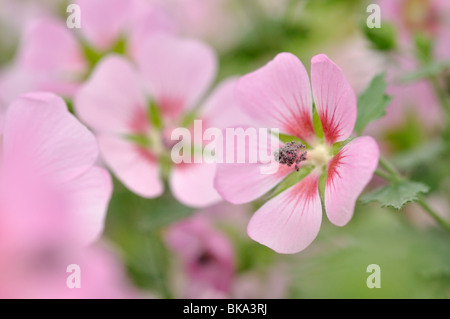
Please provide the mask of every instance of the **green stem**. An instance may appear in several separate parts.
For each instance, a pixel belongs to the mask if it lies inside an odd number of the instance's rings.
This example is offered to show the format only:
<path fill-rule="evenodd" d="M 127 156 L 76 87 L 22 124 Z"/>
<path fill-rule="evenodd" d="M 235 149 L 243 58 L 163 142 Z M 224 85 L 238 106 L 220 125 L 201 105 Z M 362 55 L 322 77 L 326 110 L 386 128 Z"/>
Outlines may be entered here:
<path fill-rule="evenodd" d="M 433 219 L 441 226 L 449 232 L 450 232 L 450 224 L 446 221 L 438 214 L 424 201 L 422 197 L 420 197 L 417 201 L 417 202 Z"/>
<path fill-rule="evenodd" d="M 435 93 L 439 100 L 444 110 L 447 114 L 448 121 L 450 121 L 450 103 L 446 93 L 444 92 L 439 83 L 438 78 L 434 76 L 429 78 L 430 82 L 431 83 Z"/>
<path fill-rule="evenodd" d="M 401 180 L 403 178 L 398 170 L 386 159 L 382 157 L 380 157 L 379 162 L 380 166 L 384 169 L 391 175 L 391 179 L 393 178 L 397 181 Z"/>
<path fill-rule="evenodd" d="M 373 173 L 378 176 L 379 176 L 384 179 L 391 182 L 395 182 L 394 181 L 391 176 L 387 173 L 384 173 L 386 172 L 379 170 L 377 170 Z"/>

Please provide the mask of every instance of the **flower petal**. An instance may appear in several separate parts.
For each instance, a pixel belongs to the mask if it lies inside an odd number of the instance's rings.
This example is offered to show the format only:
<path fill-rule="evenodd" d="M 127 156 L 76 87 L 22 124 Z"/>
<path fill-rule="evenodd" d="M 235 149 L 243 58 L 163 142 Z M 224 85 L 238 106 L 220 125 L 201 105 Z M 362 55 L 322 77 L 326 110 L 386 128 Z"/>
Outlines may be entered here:
<path fill-rule="evenodd" d="M 105 132 L 125 134 L 133 134 L 142 132 L 146 132 L 149 127 L 148 119 L 146 113 L 144 98 L 140 86 L 138 76 L 130 62 L 123 58 L 113 55 L 106 57 L 98 64 L 90 78 L 75 97 L 74 106 L 77 113 L 84 122 L 98 132 Z"/>
<path fill-rule="evenodd" d="M 293 172 L 293 168 L 282 165 L 277 165 L 276 170 L 271 174 L 263 172 L 271 164 L 279 164 L 274 161 L 270 163 L 267 161 L 261 161 L 261 154 L 268 155 L 273 159 L 273 152 L 282 146 L 281 142 L 270 133 L 265 144 L 258 137 L 252 136 L 248 139 L 247 150 L 238 149 L 238 143 L 230 143 L 225 141 L 225 152 L 223 162 L 217 165 L 217 171 L 214 184 L 218 192 L 225 200 L 234 204 L 240 204 L 251 201 L 260 197 L 269 191 L 279 183 L 288 175 Z M 245 157 L 241 163 L 237 163 L 238 155 L 245 150 Z M 235 162 L 231 163 L 226 159 L 229 154 L 233 154 Z M 258 156 L 255 161 L 251 161 L 250 153 Z"/>
<path fill-rule="evenodd" d="M 236 92 L 236 97 L 242 108 L 253 118 L 260 120 L 263 127 L 272 128 L 278 128 L 284 133 L 296 136 L 304 141 L 311 141 L 314 136 L 314 131 L 312 121 L 312 101 L 310 84 L 306 70 L 300 60 L 295 56 L 289 53 L 281 53 L 265 66 L 254 72 L 244 76 L 240 80 L 237 85 Z"/>
<path fill-rule="evenodd" d="M 133 192 L 143 197 L 150 198 L 156 197 L 162 194 L 163 190 L 163 185 L 160 176 L 160 171 L 158 166 L 156 157 L 149 152 L 141 148 L 122 138 L 116 137 L 109 135 L 98 135 L 98 141 L 102 158 L 114 173 L 117 178 L 129 189 Z"/>
<path fill-rule="evenodd" d="M 161 32 L 169 34 L 176 34 L 178 30 L 178 26 L 176 22 L 160 4 L 144 1 L 135 1 L 135 3 L 132 14 L 133 18 L 130 22 L 129 35 L 127 38 L 127 51 L 134 59 L 135 54 L 146 40 L 146 38 L 154 34 Z"/>
<path fill-rule="evenodd" d="M 191 39 L 181 39 L 173 36 L 162 34 L 157 34 L 148 38 L 136 54 L 138 64 L 140 68 L 144 79 L 152 96 L 165 115 L 171 118 L 179 116 L 183 110 L 193 107 L 205 93 L 215 76 L 217 67 L 217 59 L 213 50 L 205 44 L 197 40 Z"/>
<path fill-rule="evenodd" d="M 75 36 L 67 27 L 64 23 L 54 19 L 45 18 L 34 20 L 27 25 L 23 35 L 18 53 L 18 64 L 30 70 L 38 71 L 46 74 L 58 72 L 60 73 L 67 72 L 79 72 L 84 71 L 87 66 L 80 47 Z"/>
<path fill-rule="evenodd" d="M 103 232 L 105 219 L 108 205 L 112 192 L 112 183 L 110 175 L 105 169 L 98 167 L 94 167 L 87 172 L 65 186 L 65 190 L 68 195 L 67 204 L 73 215 L 73 219 L 78 227 L 77 230 L 79 231 L 77 240 L 84 244 L 90 244 L 99 238 Z"/>
<path fill-rule="evenodd" d="M 214 204 L 221 201 L 221 197 L 214 188 L 214 178 L 216 171 L 216 164 L 212 163 L 181 163 L 183 164 L 175 165 L 169 177 L 169 182 L 171 190 L 176 199 L 187 206 L 201 208 Z"/>
<path fill-rule="evenodd" d="M 238 79 L 236 78 L 229 78 L 220 83 L 214 90 L 203 104 L 202 111 L 202 119 L 204 122 L 203 126 L 206 128 L 211 127 L 222 129 L 238 125 L 251 125 L 256 123 L 246 115 L 238 105 L 234 95 L 235 89 Z"/>
<path fill-rule="evenodd" d="M 58 181 L 68 181 L 82 174 L 92 167 L 98 156 L 98 148 L 94 136 L 72 115 L 68 112 L 67 107 L 62 99 L 53 94 L 36 92 L 23 95 L 10 105 L 6 114 L 3 139 L 4 165 L 11 169 L 17 169 L 35 175 L 50 175 Z"/>
<path fill-rule="evenodd" d="M 372 178 L 374 172 L 378 164 L 379 154 L 378 146 L 373 138 L 365 136 L 366 137 L 358 137 L 342 148 L 337 155 L 330 160 L 325 191 L 325 206 L 328 218 L 334 225 L 341 226 L 347 224 L 353 215 L 355 203 L 360 194 Z"/>
<path fill-rule="evenodd" d="M 118 40 L 125 28 L 129 18 L 133 5 L 133 1 L 113 0 L 77 0 L 76 2 L 80 7 L 82 18 L 80 30 L 91 45 L 100 50 L 104 51 L 112 46 Z"/>
<path fill-rule="evenodd" d="M 319 175 L 312 173 L 296 185 L 286 190 L 270 200 L 259 209 L 251 219 L 247 229 L 248 235 L 254 240 L 274 250 L 279 253 L 290 254 L 299 252 L 309 246 L 316 237 L 320 228 L 322 216 L 322 211 L 318 188 Z"/>
<path fill-rule="evenodd" d="M 323 53 L 312 58 L 311 63 L 311 80 L 315 106 L 322 124 L 323 129 L 326 142 L 330 145 L 338 141 L 342 141 L 348 138 L 353 131 L 356 120 L 357 109 L 356 102 L 356 98 L 354 92 L 341 69 L 337 66 Z"/>
<path fill-rule="evenodd" d="M 66 25 L 56 20 L 47 18 L 34 20 L 27 24 L 17 54 L 17 58 L 12 66 L 2 73 L 0 84 L 2 90 L 0 99 L 9 103 L 21 94 L 33 91 L 49 91 L 66 96 L 72 97 L 78 88 L 81 77 L 86 70 L 87 65 L 77 41 L 76 37 L 67 29 Z"/>

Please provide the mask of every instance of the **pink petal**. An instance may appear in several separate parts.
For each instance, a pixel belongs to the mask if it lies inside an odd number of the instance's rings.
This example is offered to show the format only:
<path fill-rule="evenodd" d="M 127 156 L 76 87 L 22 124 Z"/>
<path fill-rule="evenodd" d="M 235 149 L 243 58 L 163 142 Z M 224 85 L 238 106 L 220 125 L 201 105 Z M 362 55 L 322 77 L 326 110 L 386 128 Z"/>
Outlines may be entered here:
<path fill-rule="evenodd" d="M 0 103 L 0 139 L 3 132 L 4 122 L 4 120 L 6 112 L 6 108 L 4 104 Z M 1 144 L 0 142 L 0 146 L 1 148 Z"/>
<path fill-rule="evenodd" d="M 320 228 L 322 216 L 322 211 L 318 188 L 318 182 L 319 176 L 313 173 L 295 185 L 270 200 L 259 209 L 251 219 L 247 229 L 248 235 L 254 240 L 274 250 L 279 253 L 288 254 L 296 253 L 308 247 L 316 237 Z"/>
<path fill-rule="evenodd" d="M 255 125 L 254 121 L 245 113 L 242 110 L 238 105 L 234 95 L 235 89 L 238 79 L 236 78 L 229 78 L 220 83 L 210 95 L 206 101 L 204 102 L 201 110 L 202 112 L 203 127 L 207 128 L 212 127 L 222 129 L 239 125 Z"/>
<path fill-rule="evenodd" d="M 332 144 L 338 141 L 342 141 L 348 138 L 352 132 L 355 124 L 357 111 L 356 100 L 355 94 L 341 69 L 337 66 L 323 53 L 312 58 L 311 63 L 311 80 L 314 99 L 316 108 L 323 127 L 325 139 L 328 144 Z"/>
<path fill-rule="evenodd" d="M 71 210 L 79 232 L 79 236 L 78 240 L 85 244 L 90 244 L 99 238 L 102 234 L 109 201 L 112 193 L 112 183 L 111 178 L 108 172 L 102 168 L 94 167 L 87 172 L 68 184 L 64 186 L 68 198 L 66 203 Z"/>
<path fill-rule="evenodd" d="M 77 91 L 80 86 L 77 79 L 65 76 L 63 70 L 55 70 L 55 73 L 49 69 L 45 70 L 31 70 L 19 65 L 14 65 L 11 67 L 4 71 L 0 76 L 0 101 L 6 104 L 10 103 L 19 96 L 28 92 L 39 91 L 45 91 L 54 93 L 66 97 L 72 97 Z"/>
<path fill-rule="evenodd" d="M 125 139 L 108 135 L 98 135 L 98 141 L 102 157 L 118 179 L 129 189 L 133 192 L 141 196 L 150 198 L 160 196 L 163 191 L 163 185 L 160 176 L 160 171 L 157 162 L 157 158 L 150 152 L 135 145 L 131 142 L 125 140 Z"/>
<path fill-rule="evenodd" d="M 45 19 L 34 20 L 26 26 L 17 55 L 15 62 L 7 71 L 3 73 L 0 80 L 1 94 L 0 99 L 9 103 L 21 94 L 32 91 L 49 91 L 66 96 L 72 97 L 77 89 L 82 76 L 86 70 L 87 65 L 76 38 L 67 28 L 64 24 L 59 21 L 47 18 Z"/>
<path fill-rule="evenodd" d="M 202 95 L 204 95 L 212 81 L 216 73 L 217 65 L 216 56 L 213 50 L 205 44 L 197 40 L 191 39 L 181 39 L 168 35 L 158 34 L 148 38 L 136 54 L 138 63 L 140 67 L 148 88 L 157 104 L 162 110 L 165 115 L 173 118 L 179 116 L 183 110 L 194 107 Z"/>
<path fill-rule="evenodd" d="M 214 188 L 214 178 L 216 171 L 216 164 L 212 163 L 183 163 L 174 166 L 169 178 L 169 184 L 172 192 L 176 199 L 187 206 L 199 208 L 203 208 L 221 201 L 221 197 Z"/>
<path fill-rule="evenodd" d="M 135 54 L 140 50 L 141 45 L 145 42 L 148 37 L 161 32 L 171 34 L 176 34 L 178 28 L 175 20 L 169 16 L 168 12 L 159 5 L 145 1 L 135 1 L 135 3 L 132 14 L 133 18 L 130 22 L 130 26 L 129 35 L 127 39 L 128 50 L 131 56 L 135 58 Z"/>
<path fill-rule="evenodd" d="M 146 113 L 144 98 L 141 91 L 138 77 L 131 63 L 119 56 L 111 55 L 100 61 L 90 78 L 80 90 L 75 98 L 74 105 L 76 111 L 82 120 L 96 131 L 101 132 L 111 132 L 123 134 L 130 134 L 147 131 L 149 127 L 148 120 Z"/>
<path fill-rule="evenodd" d="M 133 7 L 133 1 L 113 0 L 77 0 L 76 3 L 80 6 L 81 14 L 81 31 L 90 44 L 101 51 L 105 51 L 117 41 L 124 31 L 130 17 L 131 11 Z"/>
<path fill-rule="evenodd" d="M 263 168 L 270 164 L 262 162 L 259 156 L 257 162 L 251 163 L 249 154 L 266 154 L 273 157 L 273 152 L 282 146 L 281 142 L 271 134 L 265 144 L 260 142 L 258 138 L 249 139 L 248 150 L 245 155 L 244 163 L 226 163 L 226 154 L 234 151 L 235 159 L 238 152 L 238 144 L 234 143 L 234 149 L 228 142 L 226 146 L 223 163 L 217 164 L 217 171 L 215 179 L 215 186 L 220 195 L 227 201 L 236 204 L 240 204 L 254 200 L 262 196 L 274 187 L 295 169 L 280 164 L 278 171 L 272 174 L 264 174 Z"/>
<path fill-rule="evenodd" d="M 260 69 L 241 78 L 237 85 L 236 92 L 236 97 L 242 108 L 246 112 L 253 118 L 260 120 L 264 127 L 271 128 L 278 128 L 284 133 L 296 136 L 305 141 L 310 141 L 314 138 L 314 133 L 312 121 L 312 103 L 311 90 L 307 73 L 301 61 L 295 56 L 289 53 L 282 53 L 274 57 L 276 58 Z"/>
<path fill-rule="evenodd" d="M 330 160 L 327 181 L 325 191 L 325 206 L 328 218 L 334 224 L 338 226 L 342 226 L 348 223 L 353 214 L 355 203 L 360 194 L 372 178 L 374 172 L 378 164 L 379 154 L 378 146 L 374 139 L 370 137 L 365 136 L 363 137 L 358 137 L 342 148 L 336 156 Z"/>
<path fill-rule="evenodd" d="M 85 70 L 86 65 L 83 54 L 73 33 L 69 30 L 65 24 L 57 20 L 49 19 L 35 20 L 28 24 L 22 38 L 18 53 L 18 64 L 27 69 L 42 72 L 48 74 L 58 72 L 61 74 L 65 71 L 68 75 L 71 73 L 79 73 Z"/>
<path fill-rule="evenodd" d="M 9 169 L 15 169 L 19 172 L 42 175 L 50 175 L 59 181 L 68 181 L 87 171 L 96 161 L 98 154 L 98 148 L 94 136 L 73 116 L 68 112 L 67 107 L 62 99 L 52 94 L 39 92 L 24 95 L 17 99 L 8 109 L 5 121 L 3 140 L 4 164 Z"/>
<path fill-rule="evenodd" d="M 0 78 L 0 102 L 4 105 L 8 105 L 14 101 L 18 96 L 27 92 L 34 91 L 39 85 L 36 78 L 30 75 L 30 71 L 26 70 L 22 67 L 15 65 L 11 66 L 11 67 L 3 69 Z"/>

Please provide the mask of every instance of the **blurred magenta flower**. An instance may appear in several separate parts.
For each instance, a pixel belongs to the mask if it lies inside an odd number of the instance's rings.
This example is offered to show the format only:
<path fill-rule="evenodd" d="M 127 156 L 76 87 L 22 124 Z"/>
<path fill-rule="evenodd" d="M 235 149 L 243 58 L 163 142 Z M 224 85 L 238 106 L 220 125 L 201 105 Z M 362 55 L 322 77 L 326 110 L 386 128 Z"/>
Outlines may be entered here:
<path fill-rule="evenodd" d="M 75 98 L 75 109 L 80 118 L 96 131 L 102 157 L 118 178 L 132 191 L 143 197 L 158 197 L 163 191 L 162 166 L 172 159 L 168 157 L 174 143 L 170 139 L 172 130 L 183 124 L 183 119 L 191 112 L 196 111 L 199 101 L 213 81 L 217 68 L 216 55 L 210 47 L 200 41 L 159 34 L 148 38 L 137 56 L 137 68 L 126 59 L 113 55 L 107 56 L 98 64 L 91 77 L 82 88 Z M 213 187 L 215 163 L 182 163 L 173 165 L 168 176 L 170 188 L 177 199 L 188 206 L 203 207 L 217 202 L 221 199 Z M 198 118 L 203 119 L 203 129 L 210 127 L 222 128 L 235 118 L 229 115 L 235 111 L 233 96 L 234 78 L 221 83 L 202 105 Z M 151 120 L 152 102 L 156 112 L 160 113 L 160 123 L 156 124 Z"/>
<path fill-rule="evenodd" d="M 111 178 L 107 171 L 95 165 L 98 155 L 98 148 L 94 136 L 69 113 L 63 100 L 53 94 L 37 92 L 23 95 L 13 102 L 6 110 L 1 131 L 0 198 L 0 233 L 2 234 L 0 242 L 0 263 L 8 261 L 8 256 L 25 255 L 30 252 L 57 245 L 79 246 L 88 244 L 98 239 L 103 231 L 105 217 L 112 190 Z"/>
<path fill-rule="evenodd" d="M 208 219 L 198 215 L 178 222 L 170 226 L 165 236 L 167 244 L 179 258 L 187 278 L 186 287 L 183 288 L 184 292 L 186 298 L 224 298 L 230 295 L 235 270 L 234 255 L 233 248 L 228 238 L 215 229 Z"/>
<path fill-rule="evenodd" d="M 238 204 L 254 200 L 268 192 L 290 174 L 296 174 L 294 166 L 282 165 L 283 161 L 293 156 L 298 160 L 300 167 L 312 166 L 313 168 L 307 176 L 271 199 L 260 208 L 251 219 L 247 229 L 250 237 L 280 253 L 296 253 L 306 248 L 316 237 L 320 228 L 322 216 L 322 207 L 319 192 L 319 178 L 326 175 L 326 181 L 323 192 L 325 209 L 328 217 L 333 224 L 340 226 L 346 225 L 352 217 L 356 199 L 371 179 L 378 163 L 379 151 L 376 142 L 370 137 L 357 137 L 344 146 L 336 154 L 333 149 L 335 143 L 345 141 L 349 138 L 353 130 L 357 112 L 355 95 L 340 69 L 323 54 L 313 57 L 311 63 L 311 86 L 306 70 L 297 57 L 288 53 L 281 53 L 264 67 L 241 78 L 236 86 L 236 97 L 243 110 L 269 128 L 279 128 L 282 133 L 294 136 L 293 141 L 284 145 L 280 142 L 271 142 L 274 160 L 281 162 L 279 170 L 273 174 L 262 174 L 259 168 L 263 164 L 219 164 L 215 181 L 216 188 L 225 200 Z M 315 107 L 323 129 L 323 139 L 318 136 L 313 124 L 313 97 Z M 296 138 L 307 143 L 306 158 L 301 157 L 302 150 L 296 142 Z"/>

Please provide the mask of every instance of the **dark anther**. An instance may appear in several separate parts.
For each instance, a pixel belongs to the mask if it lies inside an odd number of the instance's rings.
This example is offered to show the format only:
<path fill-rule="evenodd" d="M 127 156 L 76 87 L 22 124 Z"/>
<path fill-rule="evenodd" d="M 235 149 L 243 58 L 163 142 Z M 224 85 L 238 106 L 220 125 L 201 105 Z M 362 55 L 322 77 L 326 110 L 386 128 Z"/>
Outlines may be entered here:
<path fill-rule="evenodd" d="M 212 254 L 206 251 L 204 252 L 203 252 L 198 256 L 197 261 L 200 265 L 207 265 L 213 262 L 214 262 L 215 258 Z"/>
<path fill-rule="evenodd" d="M 286 144 L 278 150 L 273 153 L 275 160 L 281 164 L 287 165 L 290 168 L 293 164 L 296 171 L 299 171 L 299 167 L 298 164 L 306 159 L 307 152 L 303 144 L 292 141 Z"/>

